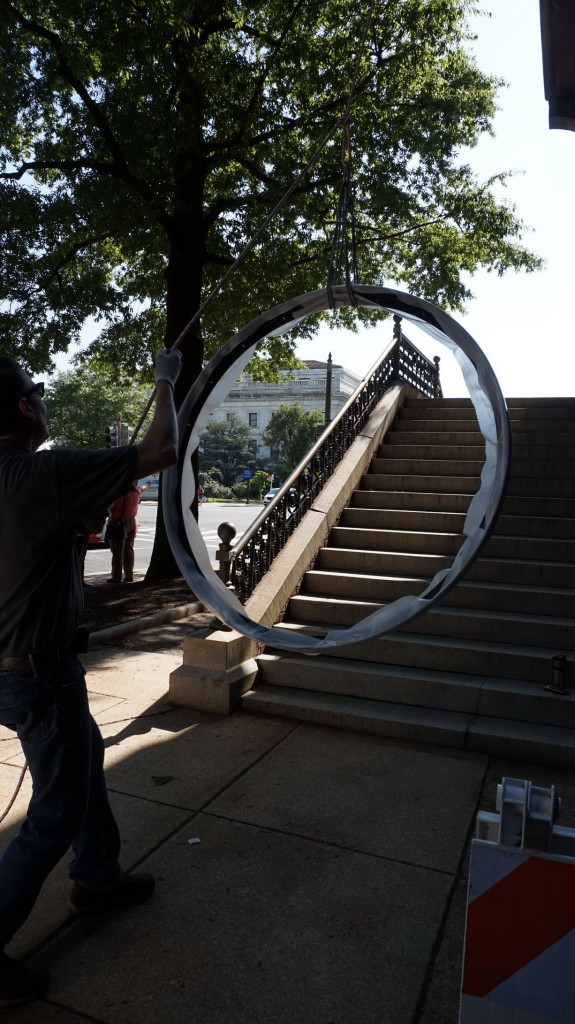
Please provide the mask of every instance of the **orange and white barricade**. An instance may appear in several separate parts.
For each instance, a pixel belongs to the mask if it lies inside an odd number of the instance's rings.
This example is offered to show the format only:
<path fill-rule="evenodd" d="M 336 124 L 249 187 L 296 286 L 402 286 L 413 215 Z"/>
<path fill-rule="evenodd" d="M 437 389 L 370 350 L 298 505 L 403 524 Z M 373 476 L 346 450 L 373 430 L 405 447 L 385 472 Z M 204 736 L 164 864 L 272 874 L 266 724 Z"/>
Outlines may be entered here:
<path fill-rule="evenodd" d="M 575 1024 L 575 830 L 556 827 L 554 823 L 560 805 L 553 787 L 545 790 L 522 780 L 504 779 L 498 790 L 498 815 L 479 813 L 477 825 L 477 838 L 472 841 L 460 1018 L 460 1024 Z"/>

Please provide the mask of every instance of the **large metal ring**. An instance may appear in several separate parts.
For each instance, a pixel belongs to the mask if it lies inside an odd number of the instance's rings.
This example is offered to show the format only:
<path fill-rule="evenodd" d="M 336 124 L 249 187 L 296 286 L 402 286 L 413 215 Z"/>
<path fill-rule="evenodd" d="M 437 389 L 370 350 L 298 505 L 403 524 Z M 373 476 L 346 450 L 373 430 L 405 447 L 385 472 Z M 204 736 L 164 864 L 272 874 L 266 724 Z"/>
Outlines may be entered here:
<path fill-rule="evenodd" d="M 211 412 L 223 401 L 252 356 L 257 344 L 265 337 L 285 333 L 306 316 L 329 308 L 327 288 L 293 298 L 262 314 L 233 336 L 205 367 L 188 394 L 179 414 L 180 446 L 178 464 L 164 473 L 162 490 L 165 523 L 172 550 L 180 569 L 195 595 L 229 626 L 259 641 L 278 648 L 294 649 L 313 654 L 383 635 L 418 616 L 446 594 L 470 566 L 493 527 L 505 489 L 510 453 L 509 425 L 505 401 L 490 364 L 476 342 L 455 320 L 430 302 L 390 288 L 356 285 L 351 287 L 358 306 L 383 309 L 409 320 L 452 351 L 460 366 L 485 443 L 485 459 L 478 492 L 472 497 L 463 528 L 465 538 L 450 568 L 438 572 L 420 595 L 405 596 L 374 612 L 350 628 L 333 630 L 322 638 L 259 624 L 248 617 L 243 606 L 213 571 L 197 521 L 190 510 L 197 488 L 190 460 Z M 346 285 L 330 288 L 331 297 L 336 307 L 348 306 L 351 300 Z"/>

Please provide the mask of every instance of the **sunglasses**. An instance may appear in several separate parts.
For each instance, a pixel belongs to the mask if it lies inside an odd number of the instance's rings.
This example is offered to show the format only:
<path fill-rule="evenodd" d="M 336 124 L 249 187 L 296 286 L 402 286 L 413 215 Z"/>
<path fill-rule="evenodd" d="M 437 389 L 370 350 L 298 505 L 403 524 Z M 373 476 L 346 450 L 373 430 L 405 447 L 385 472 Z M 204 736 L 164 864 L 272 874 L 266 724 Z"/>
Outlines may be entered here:
<path fill-rule="evenodd" d="M 44 396 L 45 386 L 44 382 L 38 382 L 27 389 L 21 394 L 20 398 L 25 398 L 29 397 L 33 394 L 37 394 L 43 398 Z"/>

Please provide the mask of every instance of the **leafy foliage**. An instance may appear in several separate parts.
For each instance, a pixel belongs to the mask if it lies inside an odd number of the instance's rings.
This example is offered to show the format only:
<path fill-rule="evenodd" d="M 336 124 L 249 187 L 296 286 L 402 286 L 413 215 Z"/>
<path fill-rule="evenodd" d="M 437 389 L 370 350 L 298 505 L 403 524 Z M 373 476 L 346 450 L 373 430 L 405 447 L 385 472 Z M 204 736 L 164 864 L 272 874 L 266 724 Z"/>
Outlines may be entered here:
<path fill-rule="evenodd" d="M 243 481 L 234 485 L 233 492 L 236 497 L 241 500 L 261 500 L 263 496 L 270 488 L 269 475 L 266 470 L 260 469 L 254 472 L 254 476 L 249 480 Z"/>
<path fill-rule="evenodd" d="M 204 489 L 206 498 L 220 499 L 229 499 L 233 497 L 233 490 L 229 487 L 225 487 L 222 483 L 222 473 L 216 468 L 202 471 L 199 476 L 199 482 Z"/>
<path fill-rule="evenodd" d="M 219 471 L 221 482 L 225 487 L 232 487 L 244 469 L 255 467 L 255 455 L 254 444 L 249 426 L 233 415 L 232 418 L 226 421 L 210 420 L 200 439 L 200 462 L 201 474 L 211 473 L 215 470 Z M 206 494 L 211 497 L 205 484 Z"/>
<path fill-rule="evenodd" d="M 335 0 L 296 0 L 290 6 L 276 0 L 126 0 L 0 0 L 0 73 L 3 101 L 0 113 L 0 324 L 5 350 L 24 360 L 30 371 L 48 370 L 53 356 L 75 344 L 88 317 L 100 327 L 87 356 L 118 373 L 147 372 L 154 348 L 173 341 L 344 112 L 355 72 L 357 89 L 352 108 L 352 163 L 356 192 L 360 280 L 371 284 L 391 279 L 449 308 L 460 309 L 468 294 L 459 274 L 481 268 L 533 270 L 539 263 L 519 242 L 521 227 L 511 205 L 495 200 L 491 184 L 479 182 L 457 154 L 490 128 L 499 81 L 481 72 L 466 51 L 465 17 L 473 0 L 376 0 L 365 49 L 358 54 L 366 7 Z M 181 391 L 186 391 L 205 358 L 248 320 L 281 300 L 325 284 L 341 164 L 339 132 L 323 148 L 316 163 L 187 339 Z M 271 366 L 294 366 L 293 336 L 264 341 L 251 373 L 264 377 Z M 338 317 L 352 324 L 357 313 L 345 310 Z"/>
<path fill-rule="evenodd" d="M 324 414 L 318 410 L 304 410 L 300 403 L 282 403 L 272 415 L 262 435 L 263 442 L 270 447 L 278 447 L 280 454 L 280 468 L 284 475 L 290 472 L 301 460 L 314 443 L 318 429 L 324 425 Z"/>
<path fill-rule="evenodd" d="M 105 429 L 119 419 L 125 424 L 135 427 L 146 404 L 149 392 L 143 385 L 125 380 L 118 382 L 103 373 L 97 373 L 85 367 L 60 373 L 47 385 L 45 399 L 49 418 L 51 442 L 54 447 L 71 448 L 102 449 L 105 445 Z"/>

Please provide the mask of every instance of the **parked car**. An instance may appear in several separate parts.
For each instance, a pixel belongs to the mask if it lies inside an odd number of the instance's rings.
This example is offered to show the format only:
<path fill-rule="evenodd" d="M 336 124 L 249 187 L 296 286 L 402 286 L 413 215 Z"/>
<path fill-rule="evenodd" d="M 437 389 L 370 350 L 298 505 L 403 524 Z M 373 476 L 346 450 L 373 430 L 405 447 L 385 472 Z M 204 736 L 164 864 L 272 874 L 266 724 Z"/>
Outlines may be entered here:
<path fill-rule="evenodd" d="M 137 481 L 137 485 L 139 488 L 143 487 L 147 484 L 149 484 L 142 493 L 141 498 L 142 501 L 149 500 L 158 500 L 159 494 L 159 475 L 148 476 Z"/>
<path fill-rule="evenodd" d="M 108 548 L 108 543 L 104 540 L 105 526 L 100 533 L 90 533 L 88 540 L 87 550 L 92 550 L 104 548 Z"/>
<path fill-rule="evenodd" d="M 274 488 L 271 488 L 264 496 L 263 500 L 264 504 L 268 504 L 277 493 L 281 489 L 278 487 Z M 293 487 L 289 489 L 290 496 L 294 497 L 297 493 L 295 486 Z"/>

